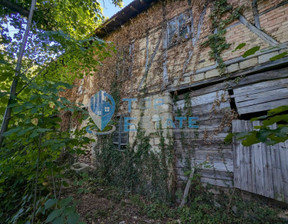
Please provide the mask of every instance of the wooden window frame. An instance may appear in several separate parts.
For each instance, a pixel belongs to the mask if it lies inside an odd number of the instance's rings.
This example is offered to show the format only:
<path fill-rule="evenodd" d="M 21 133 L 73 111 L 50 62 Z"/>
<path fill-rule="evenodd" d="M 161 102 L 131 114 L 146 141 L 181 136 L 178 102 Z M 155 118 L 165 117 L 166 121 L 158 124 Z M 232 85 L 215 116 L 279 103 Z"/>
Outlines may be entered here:
<path fill-rule="evenodd" d="M 166 37 L 167 42 L 167 46 L 168 48 L 174 46 L 178 44 L 179 42 L 188 40 L 191 37 L 192 33 L 192 27 L 191 16 L 189 12 L 190 11 L 186 11 L 182 13 L 173 18 L 167 22 L 167 39 Z M 174 30 L 172 35 L 171 32 L 172 27 L 170 24 L 174 22 L 175 24 L 175 32 Z M 183 35 L 181 35 L 181 31 L 183 28 L 187 31 L 183 33 L 185 34 Z M 183 21 L 184 22 L 180 24 L 181 21 Z M 170 36 L 173 35 L 172 37 Z"/>

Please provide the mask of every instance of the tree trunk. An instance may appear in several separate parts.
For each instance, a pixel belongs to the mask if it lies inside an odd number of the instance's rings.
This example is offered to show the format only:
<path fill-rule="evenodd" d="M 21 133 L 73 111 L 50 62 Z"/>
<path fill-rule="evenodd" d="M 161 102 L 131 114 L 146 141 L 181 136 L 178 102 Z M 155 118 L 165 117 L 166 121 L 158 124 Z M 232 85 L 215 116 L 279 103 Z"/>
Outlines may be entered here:
<path fill-rule="evenodd" d="M 36 0 L 32 0 L 27 24 L 25 32 L 20 49 L 17 62 L 16 71 L 11 87 L 10 91 L 10 95 L 6 109 L 4 115 L 0 133 L 0 148 L 1 148 L 4 138 L 3 133 L 7 130 L 11 116 L 12 108 L 10 107 L 9 106 L 16 97 L 16 91 L 18 79 L 18 77 L 20 73 L 22 62 L 22 60 L 27 42 L 28 37 L 32 22 L 33 13 L 35 8 L 36 2 Z"/>

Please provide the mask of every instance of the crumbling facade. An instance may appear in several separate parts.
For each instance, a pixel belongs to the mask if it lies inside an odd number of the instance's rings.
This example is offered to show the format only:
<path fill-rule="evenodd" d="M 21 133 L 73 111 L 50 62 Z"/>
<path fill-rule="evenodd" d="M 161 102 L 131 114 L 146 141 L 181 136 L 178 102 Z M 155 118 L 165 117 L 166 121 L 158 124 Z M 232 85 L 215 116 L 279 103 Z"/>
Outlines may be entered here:
<path fill-rule="evenodd" d="M 84 105 L 88 105 L 90 97 L 100 90 L 112 91 L 113 82 L 117 82 L 121 98 L 137 98 L 131 102 L 131 112 L 127 101 L 120 100 L 118 115 L 128 115 L 137 120 L 129 120 L 130 125 L 129 129 L 137 128 L 139 120 L 144 119 L 142 127 L 151 137 L 150 141 L 153 151 L 159 151 L 160 140 L 159 133 L 160 128 L 167 145 L 172 138 L 174 153 L 170 173 L 178 189 L 184 188 L 187 178 L 183 173 L 195 166 L 200 171 L 202 182 L 222 187 L 235 187 L 279 200 L 288 202 L 287 174 L 288 154 L 286 150 L 267 155 L 260 150 L 257 158 L 262 155 L 261 162 L 241 156 L 247 152 L 254 153 L 252 149 L 242 150 L 240 155 L 233 143 L 224 144 L 224 137 L 233 130 L 233 120 L 246 121 L 255 116 L 275 107 L 288 104 L 288 57 L 283 57 L 274 61 L 272 58 L 287 51 L 288 31 L 288 2 L 283 0 L 231 0 L 207 1 L 181 0 L 151 1 L 135 0 L 105 23 L 95 34 L 107 41 L 113 42 L 117 50 L 99 69 L 98 73 L 84 78 L 77 83 L 79 87 L 72 90 L 71 95 Z M 182 120 L 183 126 L 175 117 L 194 117 L 198 127 L 189 127 L 188 120 Z M 259 50 L 245 58 L 241 56 L 248 50 L 259 45 Z M 133 144 L 137 132 L 130 131 L 128 143 Z M 243 174 L 242 166 L 247 168 L 247 173 Z M 249 165 L 256 168 L 249 171 Z M 267 175 L 270 182 L 265 183 Z M 253 188 L 247 188 L 248 182 Z M 265 189 L 269 185 L 274 189 Z M 242 47 L 235 48 L 243 42 Z M 275 182 L 282 182 L 278 186 Z"/>

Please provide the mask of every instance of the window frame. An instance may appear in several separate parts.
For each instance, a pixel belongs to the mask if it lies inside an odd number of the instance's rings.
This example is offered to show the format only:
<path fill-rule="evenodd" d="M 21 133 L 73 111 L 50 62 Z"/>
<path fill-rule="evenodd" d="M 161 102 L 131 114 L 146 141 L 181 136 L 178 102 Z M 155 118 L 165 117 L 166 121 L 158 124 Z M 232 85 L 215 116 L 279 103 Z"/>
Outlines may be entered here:
<path fill-rule="evenodd" d="M 166 31 L 167 29 L 166 36 L 166 44 L 167 48 L 173 47 L 183 41 L 183 42 L 189 40 L 190 37 L 191 39 L 192 33 L 192 18 L 191 14 L 189 10 L 187 10 L 183 12 L 174 17 L 168 21 L 167 20 Z M 173 22 L 175 22 L 175 33 L 173 30 L 173 35 L 171 38 L 171 30 L 172 28 L 170 24 Z M 185 35 L 181 35 L 181 31 L 183 27 L 184 28 L 188 31 L 183 34 Z M 180 20 L 182 19 L 184 21 L 183 24 L 180 24 Z M 176 40 L 174 40 L 174 39 L 176 35 Z"/>

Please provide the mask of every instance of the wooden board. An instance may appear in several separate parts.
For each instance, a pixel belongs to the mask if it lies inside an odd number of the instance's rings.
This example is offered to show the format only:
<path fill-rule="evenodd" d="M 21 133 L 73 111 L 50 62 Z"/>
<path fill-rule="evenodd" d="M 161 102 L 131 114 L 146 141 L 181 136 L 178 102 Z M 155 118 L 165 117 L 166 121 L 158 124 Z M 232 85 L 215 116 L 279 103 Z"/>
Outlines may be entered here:
<path fill-rule="evenodd" d="M 281 106 L 288 104 L 288 77 L 283 79 L 271 80 L 233 89 L 234 91 L 234 97 L 238 112 L 240 115 L 258 112 L 265 111 Z"/>
<path fill-rule="evenodd" d="M 198 117 L 199 129 L 193 129 L 186 128 L 182 129 L 174 129 L 173 131 L 176 162 L 176 167 L 178 179 L 178 184 L 187 181 L 187 176 L 184 175 L 184 171 L 189 170 L 189 164 L 195 163 L 199 166 L 196 172 L 199 172 L 201 177 L 201 182 L 224 187 L 231 187 L 233 182 L 233 162 L 232 145 L 224 145 L 224 139 L 230 131 L 228 127 L 225 128 L 218 133 L 214 133 L 219 127 L 224 118 L 225 112 L 231 113 L 228 92 L 220 89 L 221 85 L 217 84 L 215 87 L 211 87 L 204 90 L 202 89 L 196 90 L 189 93 L 190 101 L 192 107 L 189 109 L 192 113 L 192 117 Z M 188 110 L 185 106 L 185 94 L 178 95 L 178 99 L 173 106 L 174 116 L 179 116 L 177 111 L 182 110 L 181 116 L 186 116 Z M 220 102 L 223 98 L 228 99 L 224 102 Z M 216 113 L 212 112 L 212 108 L 215 108 Z M 207 136 L 211 137 L 211 139 L 205 140 Z"/>
<path fill-rule="evenodd" d="M 271 198 L 288 203 L 288 142 L 282 143 L 272 146 L 268 146 L 262 143 L 256 144 L 249 147 L 244 147 L 241 142 L 234 139 L 233 143 L 234 165 L 234 186 L 239 189 L 265 196 Z M 244 132 L 253 130 L 253 126 L 261 125 L 259 121 L 251 123 L 250 121 L 238 120 L 234 120 L 232 125 L 233 127 L 233 132 Z M 272 128 L 276 128 L 275 124 Z"/>

